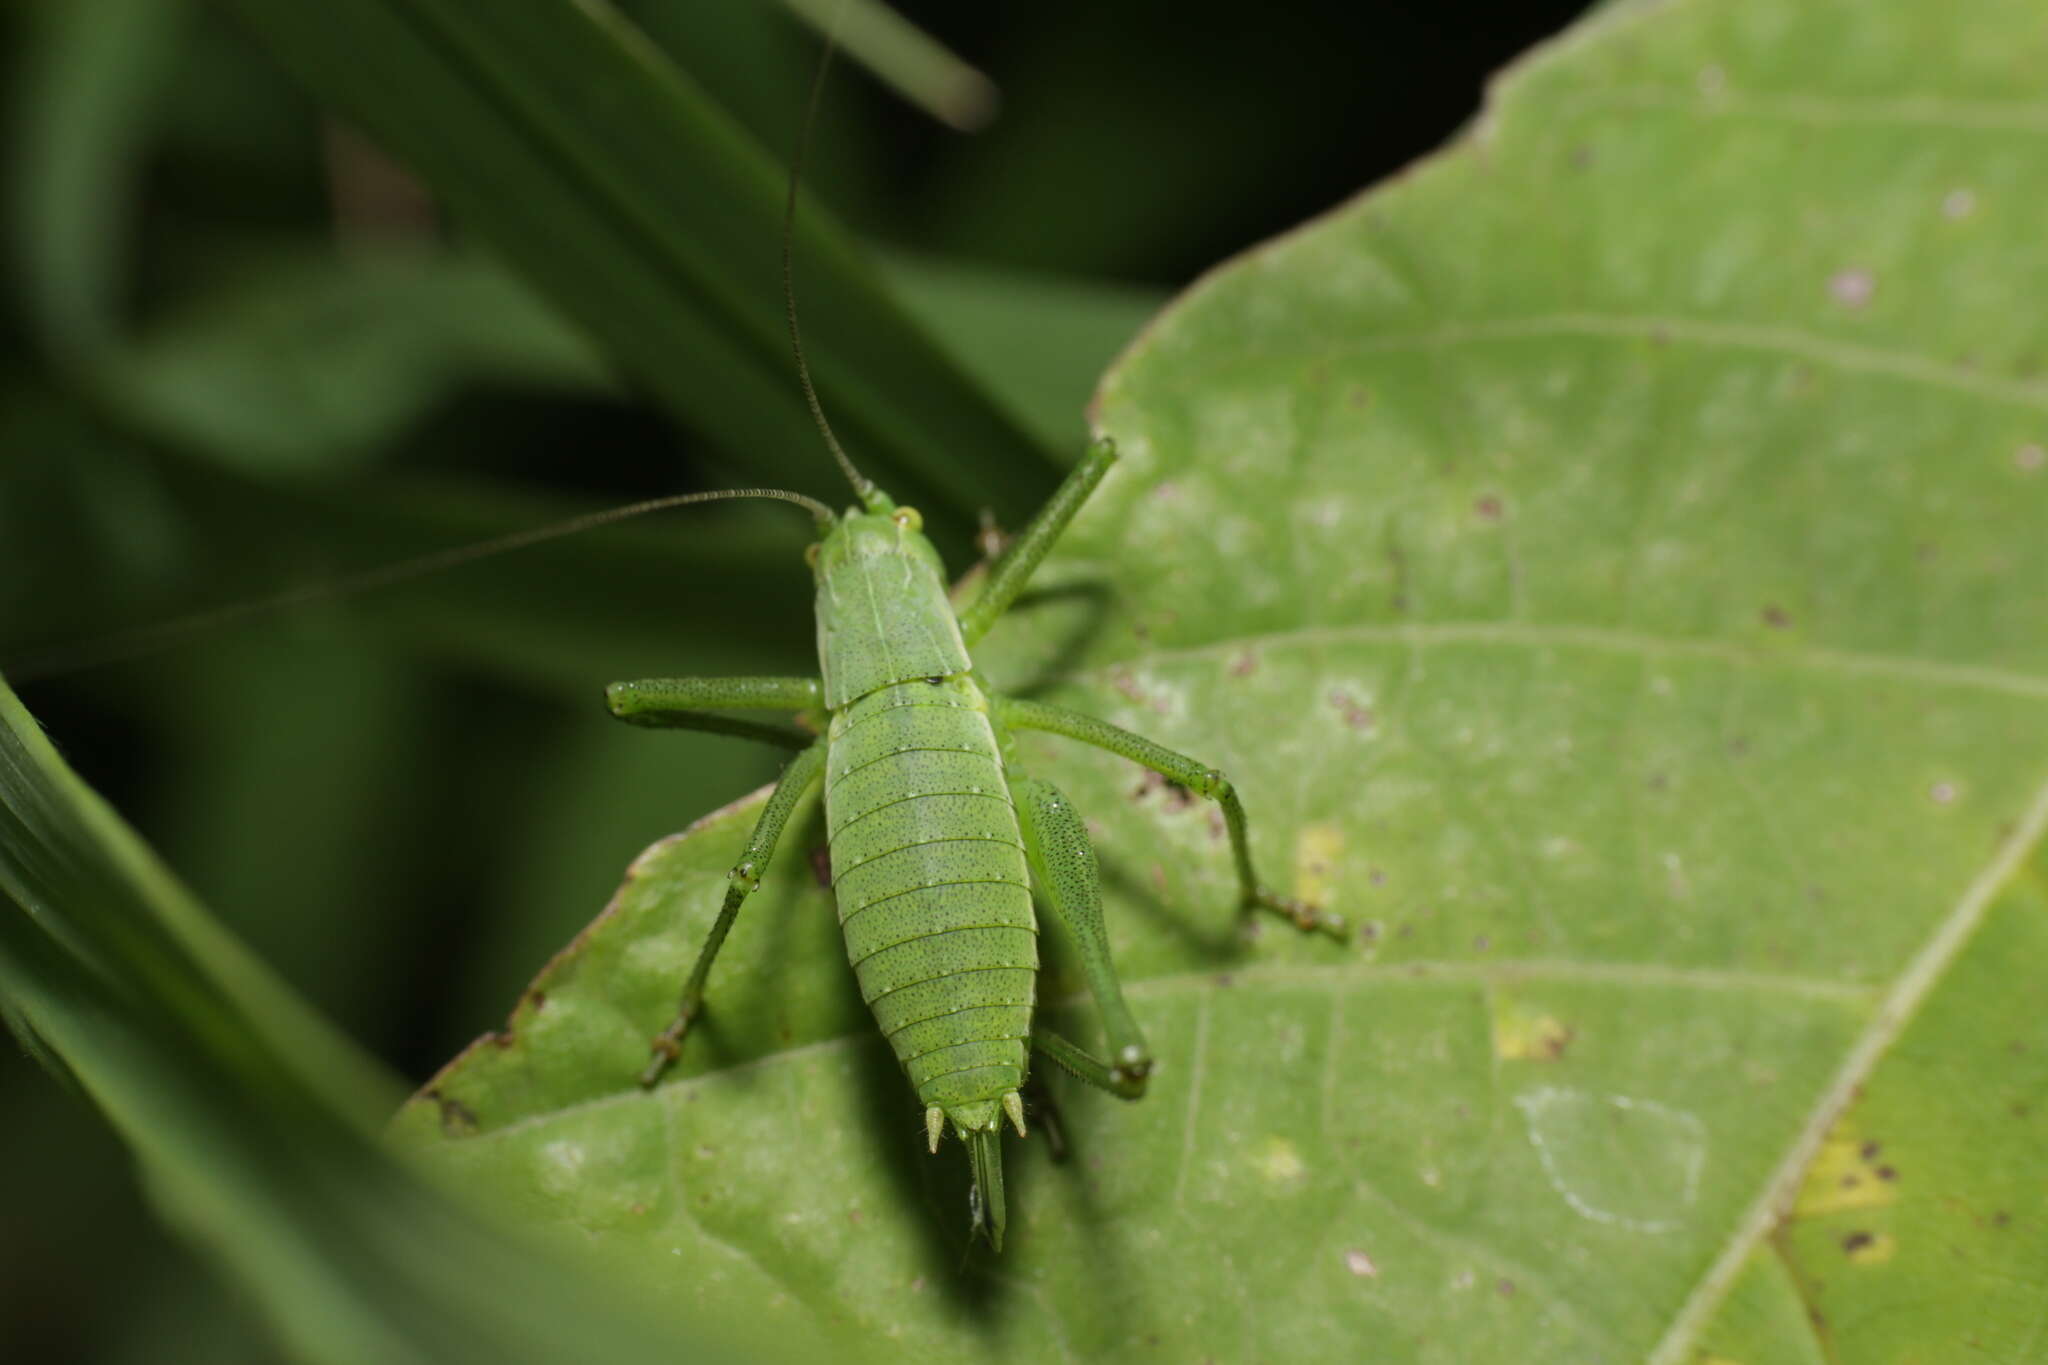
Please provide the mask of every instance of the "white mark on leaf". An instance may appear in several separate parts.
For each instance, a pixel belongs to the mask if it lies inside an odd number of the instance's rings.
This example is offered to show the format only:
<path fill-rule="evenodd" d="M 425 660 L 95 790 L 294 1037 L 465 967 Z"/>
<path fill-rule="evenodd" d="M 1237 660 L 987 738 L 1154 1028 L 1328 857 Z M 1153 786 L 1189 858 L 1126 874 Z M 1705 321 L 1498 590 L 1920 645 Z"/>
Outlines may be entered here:
<path fill-rule="evenodd" d="M 1866 306 L 1874 295 L 1876 282 L 1871 272 L 1860 268 L 1849 268 L 1837 272 L 1829 281 L 1829 293 L 1834 302 L 1848 309 L 1857 310 Z"/>
<path fill-rule="evenodd" d="M 1696 1200 L 1706 1156 L 1706 1129 L 1696 1115 L 1652 1100 L 1546 1087 L 1515 1097 L 1546 1178 L 1562 1199 L 1584 1219 L 1641 1232 L 1667 1232 L 1679 1227 L 1682 1215 Z"/>

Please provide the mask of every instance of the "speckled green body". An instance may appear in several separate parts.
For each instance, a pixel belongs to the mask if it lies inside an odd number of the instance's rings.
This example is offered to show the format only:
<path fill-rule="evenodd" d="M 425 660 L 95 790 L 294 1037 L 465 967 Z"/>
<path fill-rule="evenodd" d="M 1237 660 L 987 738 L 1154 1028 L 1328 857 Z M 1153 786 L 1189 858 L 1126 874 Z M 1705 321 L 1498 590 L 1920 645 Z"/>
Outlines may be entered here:
<path fill-rule="evenodd" d="M 831 726 L 825 792 L 835 894 L 847 949 L 865 998 L 924 1104 L 952 1111 L 1016 1091 L 1024 1078 L 1038 958 L 1024 847 L 983 696 L 971 677 L 959 675 L 884 686 L 836 713 Z"/>
<path fill-rule="evenodd" d="M 1001 1100 L 1025 1080 L 1038 955 L 1024 844 L 986 698 L 973 677 L 936 553 L 907 516 L 853 513 L 821 543 L 817 559 L 819 636 L 829 725 L 825 796 L 835 895 L 848 953 L 865 998 L 923 1102 L 969 1130 L 993 1124 Z"/>

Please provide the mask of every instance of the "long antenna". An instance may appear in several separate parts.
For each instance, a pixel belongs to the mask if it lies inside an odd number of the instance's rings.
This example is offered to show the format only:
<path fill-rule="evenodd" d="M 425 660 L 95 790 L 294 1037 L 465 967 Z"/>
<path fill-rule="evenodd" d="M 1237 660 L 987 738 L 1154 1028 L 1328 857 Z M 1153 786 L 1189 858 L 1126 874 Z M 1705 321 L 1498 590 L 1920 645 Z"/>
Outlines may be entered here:
<path fill-rule="evenodd" d="M 201 611 L 151 625 L 30 653 L 3 670 L 15 683 L 86 669 L 156 653 L 192 638 L 245 620 L 389 587 L 441 571 L 632 518 L 685 505 L 735 499 L 762 498 L 785 501 L 809 510 L 822 530 L 836 520 L 828 505 L 801 494 L 779 489 L 749 488 L 714 490 L 664 496 L 584 514 L 555 523 L 426 554 L 268 596 Z"/>
<path fill-rule="evenodd" d="M 782 281 L 789 333 L 799 378 L 814 421 L 830 450 L 863 504 L 871 505 L 878 491 L 875 485 L 858 471 L 841 445 L 824 412 L 804 354 L 793 285 L 793 228 L 797 209 L 801 176 L 820 104 L 822 90 L 838 46 L 837 31 L 839 12 L 845 7 L 842 0 L 828 31 L 826 44 L 813 78 L 805 114 L 791 166 L 782 232 Z"/>

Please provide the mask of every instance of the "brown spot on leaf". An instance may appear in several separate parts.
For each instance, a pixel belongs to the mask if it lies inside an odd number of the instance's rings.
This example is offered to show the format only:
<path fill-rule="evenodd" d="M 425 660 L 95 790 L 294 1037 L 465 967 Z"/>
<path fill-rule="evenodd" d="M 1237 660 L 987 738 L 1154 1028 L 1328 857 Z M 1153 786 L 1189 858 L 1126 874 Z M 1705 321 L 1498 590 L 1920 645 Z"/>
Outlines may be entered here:
<path fill-rule="evenodd" d="M 819 887 L 829 889 L 833 883 L 831 855 L 829 844 L 812 847 L 809 853 L 809 862 L 816 883 Z"/>
<path fill-rule="evenodd" d="M 1132 800 L 1141 802 L 1154 793 L 1165 792 L 1165 804 L 1170 812 L 1181 812 L 1194 804 L 1197 799 L 1191 790 L 1150 769 L 1146 769 L 1141 774 L 1139 783 L 1132 793 Z"/>
<path fill-rule="evenodd" d="M 1473 508 L 1475 515 L 1484 521 L 1497 523 L 1502 520 L 1504 513 L 1504 505 L 1498 496 L 1490 494 L 1482 496 L 1475 501 Z"/>
<path fill-rule="evenodd" d="M 1762 619 L 1767 626 L 1774 629 L 1788 629 L 1792 623 L 1790 615 L 1778 604 L 1769 604 L 1761 612 Z"/>
<path fill-rule="evenodd" d="M 1844 1252 L 1852 1254 L 1870 1246 L 1874 1240 L 1872 1234 L 1867 1231 L 1857 1230 L 1846 1235 L 1842 1240 L 1842 1248 Z"/>
<path fill-rule="evenodd" d="M 1358 702 L 1342 689 L 1333 689 L 1328 695 L 1328 702 L 1338 713 L 1348 727 L 1357 731 L 1368 731 L 1376 725 L 1376 714 L 1371 708 Z"/>
<path fill-rule="evenodd" d="M 446 1095 L 437 1089 L 430 1089 L 424 1094 L 436 1104 L 444 1136 L 455 1138 L 471 1136 L 480 1131 L 480 1121 L 474 1111 L 461 1101 Z"/>
<path fill-rule="evenodd" d="M 1164 704 L 1148 696 L 1128 669 L 1115 667 L 1110 674 L 1110 682 L 1118 693 L 1133 702 L 1163 714 L 1167 711 Z"/>
<path fill-rule="evenodd" d="M 1255 652 L 1246 649 L 1234 656 L 1228 667 L 1229 674 L 1234 677 L 1247 677 L 1257 670 L 1258 660 Z"/>

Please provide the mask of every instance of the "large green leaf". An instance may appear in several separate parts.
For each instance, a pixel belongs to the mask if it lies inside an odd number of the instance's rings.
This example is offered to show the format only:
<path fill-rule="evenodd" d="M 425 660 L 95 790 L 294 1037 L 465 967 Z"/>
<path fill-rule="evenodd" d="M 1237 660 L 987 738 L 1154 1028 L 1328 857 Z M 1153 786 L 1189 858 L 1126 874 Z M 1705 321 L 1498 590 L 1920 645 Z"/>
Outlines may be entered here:
<path fill-rule="evenodd" d="M 852 995 L 803 821 L 713 976 L 713 1008 L 673 1079 L 649 1095 L 632 1085 L 757 805 L 742 801 L 643 858 L 609 912 L 544 973 L 507 1028 L 456 1061 L 400 1119 L 451 1171 L 643 1280 L 919 1354 L 1005 1358 L 1779 1361 L 2046 1357 L 2048 1034 L 2026 998 L 2043 946 L 2044 701 L 2048 701 L 2048 398 L 2035 293 L 2048 261 L 2032 208 L 2048 194 L 2048 117 L 2036 89 L 2048 33 L 2026 0 L 1946 9 L 1830 0 L 1684 0 L 1602 16 L 1521 67 L 1461 149 L 1216 274 L 1158 323 L 1104 383 L 1097 415 L 1126 453 L 1029 602 L 984 647 L 990 678 L 1081 706 L 1221 764 L 1244 792 L 1267 866 L 1365 924 L 1349 950 L 1272 931 L 1241 941 L 1214 813 L 1104 755 L 1032 738 L 1020 761 L 1057 779 L 1092 819 L 1109 883 L 1111 940 L 1162 1063 L 1149 1098 L 1129 1106 L 1060 1086 L 1075 1159 L 1052 1167 L 1039 1140 L 1015 1148 L 1011 1242 L 999 1260 L 968 1248 L 962 1163 L 921 1155 L 915 1102 Z M 1056 958 L 1044 994 L 1072 1000 L 1076 974 Z"/>

